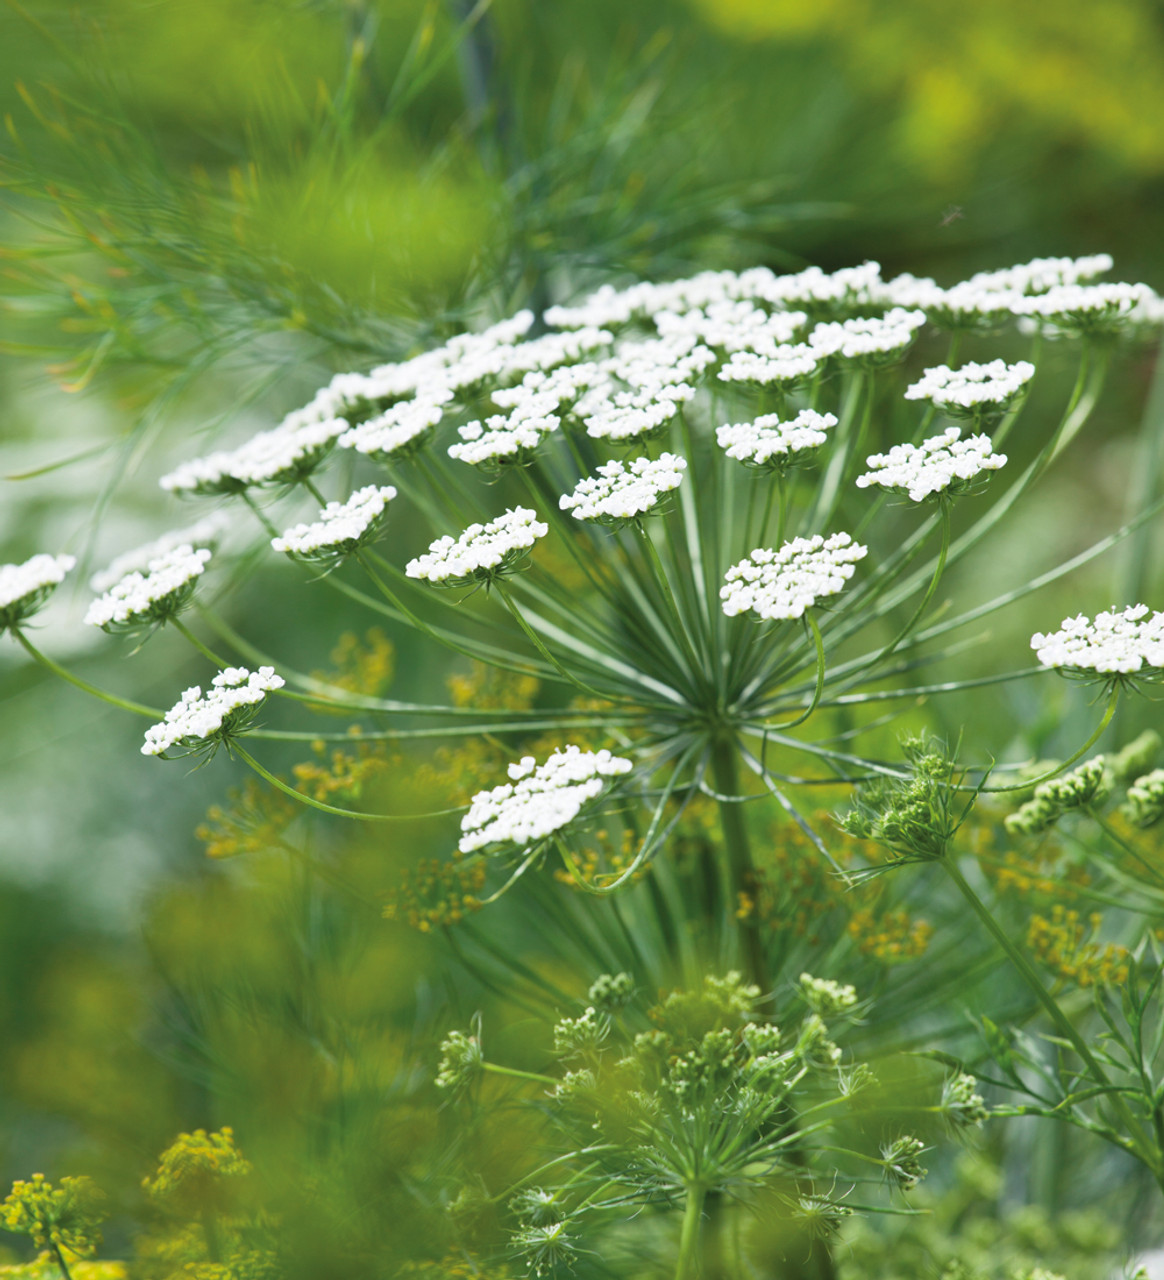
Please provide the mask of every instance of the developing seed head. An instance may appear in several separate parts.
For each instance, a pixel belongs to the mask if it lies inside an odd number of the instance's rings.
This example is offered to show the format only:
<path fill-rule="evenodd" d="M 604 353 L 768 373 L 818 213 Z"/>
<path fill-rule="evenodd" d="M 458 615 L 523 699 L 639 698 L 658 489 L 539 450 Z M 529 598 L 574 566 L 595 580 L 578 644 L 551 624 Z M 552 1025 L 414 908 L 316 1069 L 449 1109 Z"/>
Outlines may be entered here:
<path fill-rule="evenodd" d="M 854 986 L 841 984 L 833 980 L 816 978 L 807 973 L 801 973 L 798 985 L 799 993 L 811 1009 L 823 1018 L 835 1017 L 851 1010 L 857 1004 L 857 994 Z"/>
<path fill-rule="evenodd" d="M 335 565 L 377 539 L 382 529 L 388 504 L 397 494 L 393 486 L 368 486 L 356 491 L 344 502 L 330 502 L 323 508 L 318 521 L 298 524 L 270 542 L 273 549 L 309 563 Z"/>
<path fill-rule="evenodd" d="M 462 587 L 490 581 L 517 570 L 536 541 L 548 533 L 548 525 L 538 520 L 536 511 L 517 506 L 487 524 L 474 523 L 458 537 L 445 536 L 432 542 L 427 553 L 409 562 L 405 570 L 407 576 L 427 581 L 436 586 Z"/>
<path fill-rule="evenodd" d="M 906 1134 L 881 1146 L 881 1155 L 887 1179 L 905 1193 L 915 1188 L 919 1181 L 926 1176 L 927 1170 L 920 1164 L 920 1157 L 926 1150 L 925 1144 L 918 1138 Z"/>
<path fill-rule="evenodd" d="M 717 442 L 729 457 L 756 468 L 781 472 L 803 463 L 827 440 L 826 431 L 838 423 L 833 414 L 820 414 L 810 409 L 805 409 L 783 423 L 776 414 L 764 415 L 749 423 L 720 426 L 716 432 Z"/>
<path fill-rule="evenodd" d="M 540 1277 L 563 1267 L 571 1268 L 577 1255 L 577 1250 L 570 1236 L 566 1220 L 541 1226 L 531 1224 L 523 1227 L 512 1236 L 513 1247 L 525 1256 L 529 1267 L 534 1275 Z"/>
<path fill-rule="evenodd" d="M 720 594 L 724 613 L 730 617 L 749 610 L 762 619 L 790 619 L 800 617 L 820 600 L 838 593 L 854 572 L 854 563 L 867 555 L 867 548 L 854 542 L 847 533 L 838 533 L 827 538 L 817 535 L 810 539 L 796 538 L 786 543 L 777 551 L 760 548 L 728 570 Z"/>
<path fill-rule="evenodd" d="M 496 852 L 523 848 L 536 844 L 566 829 L 586 807 L 609 790 L 612 780 L 631 771 L 632 761 L 613 755 L 606 749 L 593 753 L 572 745 L 554 751 L 541 766 L 531 756 L 509 766 L 510 782 L 476 794 L 461 824 L 463 834 L 458 847 L 463 854 L 477 851 Z"/>
<path fill-rule="evenodd" d="M 1164 770 L 1159 768 L 1140 777 L 1128 789 L 1125 803 L 1122 807 L 1122 812 L 1131 824 L 1140 828 L 1147 828 L 1158 822 L 1164 815 Z"/>
<path fill-rule="evenodd" d="M 9 628 L 16 628 L 38 611 L 75 564 L 75 559 L 68 555 L 39 554 L 20 564 L 0 564 L 0 635 Z"/>
<path fill-rule="evenodd" d="M 991 1115 L 981 1096 L 976 1092 L 977 1082 L 973 1076 L 959 1071 L 947 1078 L 943 1086 L 939 1109 L 951 1127 L 956 1130 L 979 1126 Z"/>
<path fill-rule="evenodd" d="M 624 971 L 614 975 L 604 974 L 599 976 L 591 986 L 587 997 L 588 1003 L 603 1012 L 609 1013 L 627 1006 L 634 993 L 635 985 L 632 976 Z"/>
<path fill-rule="evenodd" d="M 183 754 L 215 748 L 243 732 L 250 723 L 267 693 L 283 687 L 285 681 L 268 666 L 252 672 L 244 668 L 226 668 L 213 678 L 212 686 L 204 695 L 198 685 L 186 690 L 179 701 L 167 712 L 164 720 L 146 730 L 142 754 L 165 757 L 166 751 L 179 746 Z"/>
<path fill-rule="evenodd" d="M 455 1030 L 448 1033 L 441 1045 L 441 1056 L 435 1083 L 437 1087 L 456 1093 L 462 1092 L 474 1083 L 483 1070 L 483 1055 L 480 1034 L 469 1034 Z"/>
<path fill-rule="evenodd" d="M 886 454 L 871 455 L 866 459 L 870 470 L 856 479 L 857 487 L 865 488 L 875 484 L 891 491 L 907 494 L 911 501 L 920 502 L 932 497 L 957 496 L 973 491 L 975 479 L 983 473 L 998 470 L 1007 463 L 1006 455 L 993 454 L 989 437 L 979 434 L 962 441 L 960 428 L 951 427 L 939 435 L 928 439 L 918 446 L 908 443 L 896 445 Z"/>
<path fill-rule="evenodd" d="M 1099 755 L 1059 778 L 1049 780 L 1035 787 L 1034 796 L 1015 813 L 1005 818 L 1006 829 L 1013 834 L 1037 834 L 1050 826 L 1067 811 L 1103 803 L 1110 791 L 1110 775 L 1103 755 Z"/>
<path fill-rule="evenodd" d="M 1037 633 L 1032 637 L 1031 646 L 1042 665 L 1061 670 L 1066 674 L 1086 677 L 1090 675 L 1113 676 L 1133 674 L 1152 679 L 1159 678 L 1164 667 L 1164 612 L 1151 613 L 1147 605 L 1138 604 L 1117 612 L 1113 610 L 1098 614 L 1093 621 L 1081 614 L 1064 620 L 1059 631 L 1047 634 Z"/>
<path fill-rule="evenodd" d="M 665 494 L 677 488 L 687 467 L 686 459 L 664 452 L 659 458 L 637 457 L 626 463 L 615 460 L 600 466 L 595 475 L 581 479 L 571 494 L 562 496 L 558 502 L 562 510 L 571 511 L 576 519 L 616 525 L 634 520 L 655 510 Z"/>
<path fill-rule="evenodd" d="M 529 1225 L 536 1227 L 551 1226 L 564 1220 L 566 1214 L 560 1192 L 536 1187 L 523 1190 L 510 1200 L 510 1209 L 519 1217 L 526 1220 Z"/>
<path fill-rule="evenodd" d="M 563 1018 L 554 1026 L 553 1037 L 554 1052 L 561 1057 L 567 1058 L 591 1055 L 598 1052 L 609 1035 L 611 1026 L 609 1017 L 590 1006 L 578 1018 Z"/>
<path fill-rule="evenodd" d="M 148 562 L 146 574 L 130 572 L 90 605 L 84 620 L 86 624 L 99 627 L 111 634 L 158 627 L 176 616 L 190 604 L 197 583 L 211 557 L 210 550 L 194 548 L 186 543 Z"/>

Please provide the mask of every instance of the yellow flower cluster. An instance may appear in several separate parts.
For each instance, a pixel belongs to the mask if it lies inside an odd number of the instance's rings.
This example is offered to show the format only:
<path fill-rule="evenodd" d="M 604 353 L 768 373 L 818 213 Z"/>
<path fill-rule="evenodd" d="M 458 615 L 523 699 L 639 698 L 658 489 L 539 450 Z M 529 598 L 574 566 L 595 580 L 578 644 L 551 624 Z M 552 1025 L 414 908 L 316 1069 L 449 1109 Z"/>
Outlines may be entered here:
<path fill-rule="evenodd" d="M 24 1264 L 0 1265 L 0 1277 L 5 1277 L 9 1280 L 60 1280 L 61 1272 L 56 1260 L 51 1253 L 44 1252 L 33 1262 Z M 68 1266 L 72 1280 L 128 1280 L 129 1273 L 125 1263 L 117 1261 L 71 1261 Z"/>
<path fill-rule="evenodd" d="M 593 843 L 580 851 L 570 850 L 570 857 L 575 869 L 574 874 L 562 867 L 555 869 L 554 878 L 580 892 L 584 891 L 578 881 L 601 886 L 620 876 L 634 860 L 637 843 L 635 832 L 625 827 L 617 843 L 606 829 L 596 831 Z M 636 884 L 646 876 L 651 868 L 645 864 L 628 879 L 627 884 Z"/>
<path fill-rule="evenodd" d="M 1028 929 L 1027 944 L 1042 964 L 1066 981 L 1082 988 L 1125 983 L 1129 974 L 1129 952 L 1115 943 L 1100 944 L 1096 939 L 1102 924 L 1100 913 L 1091 913 L 1084 922 L 1078 911 L 1056 904 L 1052 909 L 1050 919 L 1036 913 L 1031 918 Z"/>
<path fill-rule="evenodd" d="M 374 697 L 380 695 L 389 685 L 395 672 L 395 648 L 380 628 L 374 627 L 366 632 L 362 639 L 352 632 L 343 633 L 329 656 L 334 670 L 312 672 L 313 679 L 339 687 L 353 694 Z"/>
<path fill-rule="evenodd" d="M 160 1155 L 157 1173 L 144 1179 L 142 1185 L 147 1194 L 155 1200 L 180 1204 L 198 1212 L 216 1204 L 221 1198 L 220 1190 L 223 1179 L 242 1177 L 251 1172 L 251 1166 L 235 1145 L 232 1128 L 225 1127 L 220 1131 L 208 1133 L 202 1129 L 182 1134 Z"/>
<path fill-rule="evenodd" d="M 90 1257 L 103 1239 L 97 1225 L 107 1216 L 103 1206 L 104 1198 L 89 1178 L 81 1177 L 63 1177 L 58 1187 L 49 1183 L 41 1173 L 35 1173 L 28 1181 L 18 1180 L 0 1207 L 0 1224 L 9 1231 L 30 1236 L 36 1247 L 62 1250 L 81 1258 Z"/>
<path fill-rule="evenodd" d="M 204 844 L 207 856 L 218 859 L 263 852 L 278 844 L 287 828 L 300 814 L 300 806 L 284 794 L 255 778 L 250 778 L 239 787 L 229 789 L 227 805 L 213 805 L 207 812 L 205 821 L 195 829 L 195 837 Z"/>
<path fill-rule="evenodd" d="M 413 928 L 423 933 L 459 923 L 468 914 L 478 909 L 480 904 L 477 896 L 485 884 L 486 865 L 480 860 L 467 864 L 434 858 L 421 861 L 414 870 L 401 869 L 399 887 L 390 893 L 382 914 L 389 919 L 403 919 Z"/>
<path fill-rule="evenodd" d="M 860 951 L 886 963 L 892 963 L 918 958 L 925 953 L 933 934 L 933 926 L 923 920 L 914 920 L 905 909 L 889 910 L 879 914 L 873 908 L 861 908 L 853 912 L 847 926 L 848 934 L 856 943 Z"/>
<path fill-rule="evenodd" d="M 386 771 L 394 762 L 383 743 L 362 740 L 358 727 L 353 726 L 348 732 L 353 749 L 335 747 L 329 752 L 325 742 L 317 741 L 311 746 L 317 759 L 293 765 L 292 772 L 297 789 L 319 801 L 333 803 L 335 799 L 355 800 L 360 797 L 367 782 Z"/>

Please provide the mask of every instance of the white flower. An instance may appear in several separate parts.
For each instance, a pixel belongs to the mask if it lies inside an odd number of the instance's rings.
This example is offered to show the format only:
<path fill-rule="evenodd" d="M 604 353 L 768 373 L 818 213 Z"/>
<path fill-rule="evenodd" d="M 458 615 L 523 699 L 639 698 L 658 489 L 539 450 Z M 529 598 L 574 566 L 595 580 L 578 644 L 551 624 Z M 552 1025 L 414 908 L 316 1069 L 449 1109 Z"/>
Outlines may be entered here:
<path fill-rule="evenodd" d="M 925 311 L 894 308 L 883 317 L 855 318 L 840 322 L 817 324 L 807 338 L 811 348 L 825 356 L 839 355 L 842 359 L 869 365 L 881 365 L 903 353 L 913 341 L 917 330 L 926 323 Z"/>
<path fill-rule="evenodd" d="M 1093 672 L 1101 674 L 1130 674 L 1146 670 L 1154 674 L 1164 667 L 1164 612 L 1150 613 L 1148 605 L 1138 604 L 1117 612 L 1113 610 L 1098 614 L 1093 622 L 1082 614 L 1064 620 L 1059 631 L 1047 634 L 1035 633 L 1030 644 L 1042 666 L 1078 672 Z"/>
<path fill-rule="evenodd" d="M 87 625 L 97 626 L 109 632 L 160 624 L 175 616 L 189 603 L 196 583 L 213 553 L 184 544 L 148 562 L 146 575 L 133 570 L 90 604 L 84 620 Z"/>
<path fill-rule="evenodd" d="M 426 443 L 443 417 L 443 405 L 453 398 L 452 390 L 445 388 L 415 399 L 400 401 L 380 414 L 344 432 L 337 440 L 339 447 L 352 449 L 381 461 L 394 460 L 412 455 Z"/>
<path fill-rule="evenodd" d="M 567 332 L 546 334 L 540 337 L 508 348 L 503 353 L 503 373 L 509 376 L 534 370 L 546 371 L 568 363 L 577 362 L 582 355 L 610 345 L 613 341 L 613 334 L 605 329 L 593 326 L 584 326 Z"/>
<path fill-rule="evenodd" d="M 969 279 L 970 284 L 998 291 L 1015 291 L 1028 294 L 1043 293 L 1055 287 L 1089 281 L 1111 269 L 1114 261 L 1109 254 L 1097 254 L 1074 259 L 1064 257 L 1035 259 L 1006 269 L 977 273 Z"/>
<path fill-rule="evenodd" d="M 754 466 L 780 468 L 799 462 L 803 455 L 826 442 L 826 430 L 838 424 L 835 416 L 804 409 L 790 420 L 782 422 L 776 414 L 764 415 L 749 423 L 720 426 L 716 432 L 717 442 L 729 457 Z"/>
<path fill-rule="evenodd" d="M 187 527 L 165 533 L 151 542 L 124 553 L 115 558 L 106 569 L 93 574 L 89 581 L 90 588 L 97 594 L 104 593 L 132 571 L 148 570 L 150 562 L 184 545 L 213 548 L 233 523 L 232 517 L 225 511 L 216 511 Z"/>
<path fill-rule="evenodd" d="M 544 436 L 557 430 L 561 421 L 553 411 L 558 406 L 558 396 L 539 394 L 520 400 L 508 415 L 492 415 L 483 423 L 474 421 L 457 429 L 463 442 L 448 447 L 450 457 L 491 471 L 509 463 L 518 463 L 538 446 Z"/>
<path fill-rule="evenodd" d="M 694 398 L 696 390 L 687 382 L 659 387 L 653 392 L 616 392 L 608 399 L 602 398 L 597 406 L 593 402 L 587 405 L 591 410 L 584 419 L 588 435 L 594 438 L 622 441 L 640 438 L 658 430 L 674 417 L 681 404 Z"/>
<path fill-rule="evenodd" d="M 337 437 L 349 430 L 349 423 L 342 417 L 282 426 L 258 434 L 236 450 L 219 452 L 186 462 L 160 480 L 162 489 L 182 494 L 212 495 L 240 493 L 253 486 L 294 483 L 312 473 L 330 450 Z"/>
<path fill-rule="evenodd" d="M 674 334 L 670 336 L 623 342 L 615 355 L 602 363 L 603 372 L 634 390 L 656 392 L 662 387 L 692 382 L 716 361 L 715 353 L 708 347 L 698 343 L 691 335 Z"/>
<path fill-rule="evenodd" d="M 195 750 L 225 739 L 246 727 L 267 693 L 283 687 L 284 681 L 267 665 L 254 673 L 242 668 L 227 668 L 217 674 L 205 696 L 198 685 L 187 689 L 180 700 L 167 712 L 164 720 L 146 730 L 142 754 L 160 756 L 177 744 L 188 750 Z"/>
<path fill-rule="evenodd" d="M 1153 291 L 1143 284 L 1072 284 L 1054 286 L 1042 294 L 1015 299 L 1011 309 L 1015 314 L 1048 321 L 1059 330 L 1076 333 L 1115 331 L 1126 326 L 1135 309 L 1153 296 Z"/>
<path fill-rule="evenodd" d="M 1034 365 L 1023 360 L 1011 365 L 999 359 L 986 363 L 968 363 L 955 370 L 943 365 L 924 370 L 922 377 L 905 391 L 904 396 L 908 400 L 927 399 L 955 416 L 996 416 L 1008 407 L 1024 389 L 1035 373 Z"/>
<path fill-rule="evenodd" d="M 682 336 L 694 342 L 731 353 L 788 343 L 795 338 L 807 322 L 807 314 L 802 311 L 767 313 L 746 300 L 726 300 L 708 305 L 706 309 L 695 309 L 680 313 L 661 311 L 654 316 L 656 327 L 663 337 Z"/>
<path fill-rule="evenodd" d="M 870 455 L 866 460 L 870 470 L 856 479 L 857 486 L 863 488 L 875 484 L 884 488 L 907 492 L 911 501 L 920 502 L 932 495 L 949 491 L 953 494 L 965 492 L 972 480 L 982 472 L 998 470 L 1007 463 L 1006 455 L 993 454 L 990 437 L 980 434 L 961 440 L 961 428 L 951 427 L 939 435 L 926 440 L 919 446 L 907 443 L 896 445 L 885 454 Z"/>
<path fill-rule="evenodd" d="M 854 986 L 840 983 L 829 979 L 818 979 L 807 973 L 801 973 L 799 980 L 799 993 L 814 1013 L 824 1018 L 836 1016 L 853 1008 L 857 1002 L 857 993 Z"/>
<path fill-rule="evenodd" d="M 433 541 L 427 553 L 409 562 L 405 571 L 408 576 L 443 586 L 460 586 L 490 579 L 515 568 L 537 539 L 548 534 L 548 525 L 537 520 L 535 511 L 517 506 L 487 524 L 473 524 L 457 538 L 446 536 Z"/>
<path fill-rule="evenodd" d="M 787 344 L 774 347 L 762 354 L 747 352 L 736 352 L 719 372 L 717 377 L 722 381 L 752 383 L 762 385 L 790 386 L 812 377 L 823 363 L 825 353 L 806 344 Z"/>
<path fill-rule="evenodd" d="M 559 503 L 562 510 L 571 510 L 575 519 L 619 522 L 634 519 L 649 512 L 665 494 L 678 488 L 687 465 L 686 460 L 670 453 L 664 453 L 656 460 L 645 457 L 636 458 L 627 463 L 612 461 L 599 467 L 596 474 L 579 481 L 572 494 L 562 496 Z"/>
<path fill-rule="evenodd" d="M 75 565 L 74 557 L 67 555 L 53 555 L 41 553 L 20 564 L 0 564 L 0 632 L 19 625 L 38 610 Z"/>
<path fill-rule="evenodd" d="M 835 314 L 879 303 L 884 287 L 878 262 L 867 262 L 859 266 L 841 269 L 827 274 L 815 265 L 795 274 L 771 277 L 765 281 L 762 277 L 752 276 L 756 295 L 769 302 L 789 306 L 802 306 L 819 313 L 823 311 Z"/>
<path fill-rule="evenodd" d="M 631 771 L 632 761 L 612 755 L 607 749 L 592 753 L 571 745 L 557 750 L 540 766 L 531 755 L 509 766 L 510 783 L 476 793 L 461 824 L 463 834 L 458 846 L 461 853 L 507 846 L 525 847 L 539 842 L 560 831 L 576 818 L 584 806 L 606 792 L 611 779 Z"/>
<path fill-rule="evenodd" d="M 1015 313 L 1014 307 L 1022 303 L 1022 294 L 1015 290 L 997 288 L 975 281 L 966 281 L 946 289 L 934 287 L 934 291 L 927 301 L 919 300 L 918 305 L 923 306 L 932 322 L 945 329 L 987 332 L 1000 328 L 1011 322 Z M 919 288 L 922 282 L 914 282 Z"/>
<path fill-rule="evenodd" d="M 760 548 L 728 570 L 720 593 L 724 614 L 733 616 L 751 610 L 764 619 L 788 619 L 800 617 L 820 599 L 838 593 L 854 572 L 854 563 L 867 555 L 867 548 L 854 542 L 847 533 L 837 533 L 826 539 L 820 535 L 807 539 L 798 537 L 784 544 L 778 551 Z"/>
<path fill-rule="evenodd" d="M 369 542 L 378 534 L 382 516 L 388 504 L 397 494 L 393 486 L 368 486 L 354 492 L 345 502 L 330 502 L 322 510 L 318 522 L 298 524 L 270 541 L 274 550 L 310 560 L 334 561 L 348 555 Z"/>

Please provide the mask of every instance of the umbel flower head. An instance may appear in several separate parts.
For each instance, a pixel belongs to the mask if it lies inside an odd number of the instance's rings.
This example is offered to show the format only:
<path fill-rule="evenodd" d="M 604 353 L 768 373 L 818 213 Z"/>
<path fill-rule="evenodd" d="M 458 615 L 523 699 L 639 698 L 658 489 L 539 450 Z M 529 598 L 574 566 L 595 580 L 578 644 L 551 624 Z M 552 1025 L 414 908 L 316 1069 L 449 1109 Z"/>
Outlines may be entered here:
<path fill-rule="evenodd" d="M 983 473 L 1001 469 L 1007 462 L 1007 456 L 993 453 L 989 437 L 977 434 L 963 441 L 960 427 L 950 427 L 940 435 L 928 439 L 918 446 L 908 443 L 896 445 L 886 454 L 871 455 L 866 460 L 870 470 L 856 478 L 856 486 L 863 488 L 873 485 L 907 494 L 911 501 L 918 502 L 941 495 L 956 496 L 970 491 L 974 480 Z"/>
<path fill-rule="evenodd" d="M 38 554 L 21 564 L 0 564 L 0 634 L 10 628 L 18 627 L 37 612 L 75 564 L 74 557 L 65 555 Z"/>
<path fill-rule="evenodd" d="M 187 689 L 161 722 L 146 731 L 142 754 L 164 757 L 167 751 L 179 746 L 184 753 L 215 748 L 246 729 L 267 693 L 283 687 L 285 681 L 266 665 L 254 673 L 243 668 L 229 668 L 219 672 L 213 679 L 211 688 L 204 694 L 198 685 Z"/>
<path fill-rule="evenodd" d="M 1083 678 L 1133 675 L 1148 679 L 1158 679 L 1164 670 L 1164 612 L 1151 612 L 1147 605 L 1137 604 L 1118 612 L 1111 610 L 1097 614 L 1094 621 L 1082 614 L 1064 620 L 1059 631 L 1051 633 L 1035 633 L 1030 641 L 1041 665 Z"/>
<path fill-rule="evenodd" d="M 777 414 L 762 415 L 749 423 L 720 426 L 716 432 L 717 442 L 729 457 L 753 467 L 775 471 L 784 471 L 805 461 L 827 441 L 826 431 L 838 424 L 834 414 L 822 414 L 810 409 L 805 409 L 783 422 Z"/>
<path fill-rule="evenodd" d="M 229 1183 L 251 1174 L 252 1167 L 235 1144 L 232 1128 L 226 1127 L 213 1133 L 199 1128 L 191 1133 L 183 1133 L 161 1154 L 156 1172 L 142 1181 L 143 1189 L 152 1200 L 183 1212 L 195 1214 L 228 1209 L 234 1198 Z"/>
<path fill-rule="evenodd" d="M 468 586 L 491 581 L 517 569 L 536 540 L 548 534 L 548 525 L 538 520 L 535 510 L 518 507 L 485 524 L 473 524 L 457 538 L 445 535 L 432 543 L 427 553 L 410 561 L 405 570 L 408 577 L 425 580 L 434 585 L 448 587 Z"/>
<path fill-rule="evenodd" d="M 649 513 L 655 509 L 664 495 L 678 488 L 687 466 L 686 459 L 664 452 L 657 460 L 639 456 L 628 463 L 615 460 L 600 467 L 594 476 L 581 479 L 572 493 L 560 498 L 560 509 L 572 512 L 575 519 L 610 524 L 624 523 Z"/>
<path fill-rule="evenodd" d="M 1033 835 L 1045 830 L 1067 812 L 1101 803 L 1107 796 L 1111 787 L 1104 755 L 1099 755 L 1059 778 L 1049 779 L 1036 786 L 1032 799 L 1023 804 L 1017 812 L 1006 817 L 1005 824 L 1007 831 L 1013 834 Z"/>
<path fill-rule="evenodd" d="M 131 632 L 160 626 L 177 615 L 189 605 L 197 583 L 211 557 L 211 551 L 186 544 L 177 547 L 149 561 L 146 574 L 130 572 L 90 605 L 85 617 L 85 624 L 99 627 L 110 633 Z"/>
<path fill-rule="evenodd" d="M 827 539 L 817 535 L 810 539 L 798 538 L 786 543 L 777 551 L 760 548 L 728 570 L 720 595 L 723 611 L 728 617 L 750 611 L 762 619 L 791 619 L 800 617 L 820 600 L 839 593 L 853 573 L 855 562 L 867 555 L 867 548 L 854 542 L 847 533 L 837 533 Z"/>
<path fill-rule="evenodd" d="M 476 794 L 461 824 L 463 834 L 458 847 L 462 853 L 519 849 L 540 843 L 568 827 L 588 804 L 607 791 L 612 779 L 630 772 L 633 766 L 631 760 L 612 755 L 608 750 L 584 751 L 575 745 L 554 751 L 540 766 L 532 756 L 509 766 L 510 782 Z"/>
<path fill-rule="evenodd" d="M 10 1193 L 0 1206 L 0 1224 L 9 1231 L 29 1235 L 37 1248 L 55 1248 L 79 1258 L 91 1257 L 103 1239 L 98 1224 L 108 1217 L 104 1196 L 90 1179 L 83 1177 L 64 1177 L 56 1187 L 37 1172 L 28 1180 L 16 1180 Z"/>
<path fill-rule="evenodd" d="M 1023 393 L 1035 372 L 1035 366 L 1026 360 L 1009 365 L 1001 359 L 985 363 L 968 363 L 954 370 L 944 364 L 925 370 L 921 379 L 906 389 L 905 399 L 928 399 L 950 416 L 971 419 L 978 427 L 998 421 Z"/>
<path fill-rule="evenodd" d="M 310 563 L 334 565 L 372 542 L 379 536 L 388 504 L 397 495 L 394 486 L 373 486 L 358 489 L 346 502 L 331 502 L 324 507 L 317 522 L 298 524 L 270 542 L 273 549 Z"/>

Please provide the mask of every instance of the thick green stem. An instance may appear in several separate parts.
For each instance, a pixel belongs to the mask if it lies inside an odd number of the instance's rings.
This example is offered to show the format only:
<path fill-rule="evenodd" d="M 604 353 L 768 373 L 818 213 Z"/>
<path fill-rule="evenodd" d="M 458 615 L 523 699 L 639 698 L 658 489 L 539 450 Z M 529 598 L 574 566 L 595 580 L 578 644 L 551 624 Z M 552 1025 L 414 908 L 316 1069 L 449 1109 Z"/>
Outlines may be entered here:
<path fill-rule="evenodd" d="M 755 875 L 742 805 L 722 798 L 718 802 L 728 861 L 731 892 L 729 902 L 729 911 L 739 900 L 739 894 L 753 892 Z M 740 796 L 738 767 L 735 743 L 730 738 L 721 740 L 713 749 L 712 768 L 716 791 L 721 797 Z M 740 923 L 741 943 L 749 979 L 765 993 L 768 989 L 767 965 L 759 929 L 753 920 Z"/>
<path fill-rule="evenodd" d="M 1057 1031 L 1070 1043 L 1090 1074 L 1094 1082 L 1104 1088 L 1110 1087 L 1110 1080 L 1085 1041 L 1044 984 L 1038 973 L 1007 932 L 1002 928 L 966 879 L 952 856 L 941 859 L 941 864 L 971 908 L 1006 955 L 1049 1016 Z M 1164 1173 L 1162 1166 L 1163 1152 L 1155 1151 L 1146 1142 L 1146 1135 L 1121 1094 L 1114 1090 L 1110 1095 L 1110 1101 L 1127 1133 L 1127 1149 L 1138 1157 L 1159 1181 Z"/>
<path fill-rule="evenodd" d="M 702 1216 L 706 1192 L 700 1184 L 696 1183 L 687 1188 L 684 1216 L 681 1230 L 678 1259 L 674 1280 L 690 1280 L 699 1273 Z"/>
<path fill-rule="evenodd" d="M 60 1247 L 56 1242 L 52 1242 L 52 1250 L 58 1267 L 64 1280 L 73 1280 L 72 1275 Z"/>

